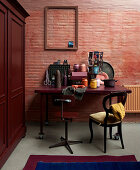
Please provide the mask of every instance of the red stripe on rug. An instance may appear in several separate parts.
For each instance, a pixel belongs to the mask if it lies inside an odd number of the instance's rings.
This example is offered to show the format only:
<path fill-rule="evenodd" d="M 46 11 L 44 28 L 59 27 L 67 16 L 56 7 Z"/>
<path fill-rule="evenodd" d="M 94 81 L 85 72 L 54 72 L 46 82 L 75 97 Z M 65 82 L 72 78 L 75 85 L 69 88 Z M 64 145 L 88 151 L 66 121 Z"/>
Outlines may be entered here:
<path fill-rule="evenodd" d="M 105 161 L 110 162 L 133 162 L 131 161 L 135 162 L 137 161 L 134 155 L 115 156 L 103 155 L 105 156 L 70 156 L 54 155 L 30 155 L 29 159 L 28 159 L 26 164 L 23 170 L 35 170 L 37 163 L 38 162 L 40 161 L 45 162 L 107 162 Z"/>

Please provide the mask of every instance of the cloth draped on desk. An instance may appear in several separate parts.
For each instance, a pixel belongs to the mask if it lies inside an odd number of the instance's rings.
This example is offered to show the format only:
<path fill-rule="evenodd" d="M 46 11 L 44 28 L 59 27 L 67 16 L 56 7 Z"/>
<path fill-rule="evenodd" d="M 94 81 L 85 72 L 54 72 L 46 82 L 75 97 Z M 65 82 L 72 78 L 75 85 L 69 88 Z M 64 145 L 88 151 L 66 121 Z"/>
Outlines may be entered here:
<path fill-rule="evenodd" d="M 132 170 L 139 170 L 140 168 L 140 162 L 80 162 L 64 163 L 50 163 L 42 162 L 38 162 L 35 170 L 86 170 L 84 169 L 89 170 L 95 170 L 93 169 L 98 170 L 127 170 L 125 169 Z"/>
<path fill-rule="evenodd" d="M 68 87 L 62 90 L 63 95 L 72 95 L 76 98 L 74 99 L 81 100 L 82 100 L 84 94 L 86 90 L 86 86 L 85 88 L 75 88 L 71 86 L 68 86 Z"/>
<path fill-rule="evenodd" d="M 125 117 L 125 109 L 122 103 L 120 102 L 121 103 L 112 104 L 110 108 L 111 108 L 115 118 L 120 121 L 121 120 Z"/>

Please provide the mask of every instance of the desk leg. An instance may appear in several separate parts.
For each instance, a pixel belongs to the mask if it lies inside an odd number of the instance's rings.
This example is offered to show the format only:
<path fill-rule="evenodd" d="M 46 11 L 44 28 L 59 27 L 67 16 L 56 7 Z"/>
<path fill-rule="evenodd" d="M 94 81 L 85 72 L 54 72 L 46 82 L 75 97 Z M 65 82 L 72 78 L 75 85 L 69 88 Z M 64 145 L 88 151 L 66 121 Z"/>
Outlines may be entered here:
<path fill-rule="evenodd" d="M 39 138 L 42 139 L 43 139 L 44 134 L 43 131 L 43 94 L 41 94 L 40 103 L 40 129 Z"/>
<path fill-rule="evenodd" d="M 46 94 L 46 116 L 45 125 L 48 125 L 48 94 Z"/>

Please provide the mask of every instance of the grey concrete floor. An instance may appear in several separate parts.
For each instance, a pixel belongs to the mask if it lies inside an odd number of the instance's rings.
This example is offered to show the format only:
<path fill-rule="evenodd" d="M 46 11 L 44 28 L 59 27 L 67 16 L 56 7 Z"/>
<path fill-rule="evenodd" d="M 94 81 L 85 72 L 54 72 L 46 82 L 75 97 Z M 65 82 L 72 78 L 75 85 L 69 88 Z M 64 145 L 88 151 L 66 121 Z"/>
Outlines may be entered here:
<path fill-rule="evenodd" d="M 81 156 L 85 156 L 108 155 L 112 155 L 116 156 L 123 155 L 135 155 L 137 160 L 140 161 L 140 123 L 123 123 L 123 137 L 124 141 L 125 149 L 121 149 L 121 145 L 120 140 L 107 139 L 107 152 L 105 155 L 103 152 L 103 128 L 99 126 L 95 125 L 93 126 L 94 130 L 94 138 L 93 142 L 89 145 L 90 132 L 89 134 L 88 122 L 71 122 L 73 123 L 69 123 L 69 139 L 74 140 L 81 140 L 84 142 L 81 144 L 70 145 L 74 153 L 73 155 Z M 39 125 L 39 123 L 28 123 L 27 126 L 27 132 L 26 137 L 22 139 L 13 152 L 1 170 L 22 170 L 26 163 L 30 155 L 71 155 L 66 149 L 65 147 L 60 147 L 49 149 L 49 146 L 58 142 L 59 142 L 60 136 L 63 136 L 64 132 L 64 123 L 60 122 L 51 122 L 50 121 L 49 126 L 45 126 L 44 129 L 45 135 L 43 140 L 38 139 Z M 113 133 L 116 133 L 116 128 L 113 128 Z"/>

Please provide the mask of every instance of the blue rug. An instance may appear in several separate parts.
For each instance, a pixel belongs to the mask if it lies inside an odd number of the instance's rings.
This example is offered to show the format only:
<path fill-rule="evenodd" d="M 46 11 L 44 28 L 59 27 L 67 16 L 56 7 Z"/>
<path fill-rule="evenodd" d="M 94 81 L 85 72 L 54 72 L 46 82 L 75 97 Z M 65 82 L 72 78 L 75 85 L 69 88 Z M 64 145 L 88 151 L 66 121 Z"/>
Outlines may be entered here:
<path fill-rule="evenodd" d="M 137 162 L 136 157 L 133 155 L 114 156 L 108 155 L 92 156 L 74 156 L 58 155 L 30 155 L 24 168 L 22 169 L 25 170 L 35 170 L 36 167 L 38 162 L 55 163 L 57 162 L 61 163 L 66 162 L 64 163 L 77 162 Z"/>
<path fill-rule="evenodd" d="M 67 163 L 52 163 L 38 162 L 35 170 L 140 170 L 140 162 L 84 162 L 78 163 L 80 162 L 75 163 L 77 162 Z"/>

